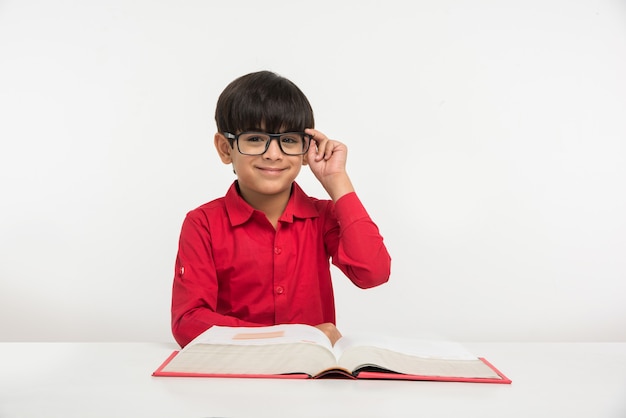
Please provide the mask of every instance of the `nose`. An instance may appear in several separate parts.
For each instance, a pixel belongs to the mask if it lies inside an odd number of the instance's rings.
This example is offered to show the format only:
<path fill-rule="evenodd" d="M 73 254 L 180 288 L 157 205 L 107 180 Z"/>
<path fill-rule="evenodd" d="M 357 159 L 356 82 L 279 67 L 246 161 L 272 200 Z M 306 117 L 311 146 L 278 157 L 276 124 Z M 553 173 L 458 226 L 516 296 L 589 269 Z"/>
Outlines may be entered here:
<path fill-rule="evenodd" d="M 265 158 L 274 160 L 275 159 L 282 159 L 283 154 L 278 142 L 280 138 L 271 138 L 269 141 L 268 147 L 263 155 L 264 157 Z"/>

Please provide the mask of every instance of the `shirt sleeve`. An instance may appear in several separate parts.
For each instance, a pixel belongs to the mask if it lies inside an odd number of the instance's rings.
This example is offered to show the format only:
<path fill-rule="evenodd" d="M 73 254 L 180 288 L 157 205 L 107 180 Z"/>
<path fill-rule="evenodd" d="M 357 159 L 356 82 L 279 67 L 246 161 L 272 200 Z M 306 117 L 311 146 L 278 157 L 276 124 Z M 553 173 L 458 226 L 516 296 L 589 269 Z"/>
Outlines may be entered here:
<path fill-rule="evenodd" d="M 391 267 L 391 258 L 376 225 L 372 220 L 356 194 L 352 192 L 340 198 L 334 205 L 334 213 L 335 225 L 330 227 L 326 235 L 326 243 L 334 264 L 357 286 L 361 288 L 368 288 L 380 285 L 388 281 Z"/>
<path fill-rule="evenodd" d="M 220 314 L 216 310 L 218 295 L 218 280 L 212 252 L 211 236 L 208 224 L 202 221 L 201 217 L 188 214 L 182 226 L 179 242 L 179 247 L 175 265 L 175 272 L 172 293 L 172 330 L 174 337 L 181 347 L 187 345 L 190 341 L 213 325 L 232 326 L 254 326 L 259 325 L 232 317 Z"/>

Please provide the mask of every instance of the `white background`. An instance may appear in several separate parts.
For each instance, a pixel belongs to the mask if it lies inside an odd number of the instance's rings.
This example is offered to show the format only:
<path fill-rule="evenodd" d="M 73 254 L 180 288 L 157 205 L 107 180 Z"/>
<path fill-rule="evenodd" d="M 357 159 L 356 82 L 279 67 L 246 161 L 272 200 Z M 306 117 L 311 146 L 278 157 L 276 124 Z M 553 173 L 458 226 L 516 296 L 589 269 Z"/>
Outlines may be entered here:
<path fill-rule="evenodd" d="M 169 326 L 170 291 L 179 230 L 186 211 L 224 194 L 234 177 L 229 167 L 221 164 L 212 145 L 215 103 L 220 92 L 234 77 L 267 68 L 291 79 L 307 94 L 314 108 L 317 128 L 350 146 L 348 170 L 360 196 L 382 232 L 393 259 L 391 281 L 380 288 L 362 291 L 334 269 L 339 328 L 346 333 L 366 330 L 419 336 L 435 334 L 462 341 L 626 341 L 626 3 L 616 0 L 446 1 L 180 1 L 174 0 L 34 1 L 0 0 L 0 341 L 172 341 Z M 307 168 L 297 180 L 310 195 L 326 197 Z"/>

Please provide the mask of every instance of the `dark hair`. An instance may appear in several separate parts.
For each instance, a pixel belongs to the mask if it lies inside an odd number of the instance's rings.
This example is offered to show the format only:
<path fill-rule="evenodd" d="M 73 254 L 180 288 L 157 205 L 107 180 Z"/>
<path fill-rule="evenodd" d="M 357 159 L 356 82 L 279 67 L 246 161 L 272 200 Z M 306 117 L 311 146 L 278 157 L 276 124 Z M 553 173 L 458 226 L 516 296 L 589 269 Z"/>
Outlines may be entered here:
<path fill-rule="evenodd" d="M 216 124 L 219 132 L 229 132 L 234 134 L 251 130 L 263 130 L 270 133 L 278 133 L 282 131 L 302 131 L 306 128 L 314 128 L 314 119 L 312 107 L 303 92 L 291 81 L 270 71 L 260 71 L 237 78 L 228 85 L 221 94 L 217 103 L 215 115 Z"/>

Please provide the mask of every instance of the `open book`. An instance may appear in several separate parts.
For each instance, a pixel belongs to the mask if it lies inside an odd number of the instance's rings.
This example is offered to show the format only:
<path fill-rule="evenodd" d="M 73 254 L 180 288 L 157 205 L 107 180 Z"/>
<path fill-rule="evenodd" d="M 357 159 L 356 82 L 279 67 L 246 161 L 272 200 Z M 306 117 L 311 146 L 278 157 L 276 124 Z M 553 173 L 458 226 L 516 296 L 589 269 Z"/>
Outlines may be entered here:
<path fill-rule="evenodd" d="M 512 383 L 484 359 L 473 355 L 460 345 L 454 342 L 382 338 L 357 338 L 343 337 L 333 346 L 322 331 L 312 326 L 296 324 L 262 327 L 226 327 L 214 326 L 200 335 L 180 351 L 176 351 L 154 372 L 152 376 L 257 377 L 311 378 L 330 377 L 346 377 L 364 379 L 391 379 L 457 381 L 495 383 Z"/>

